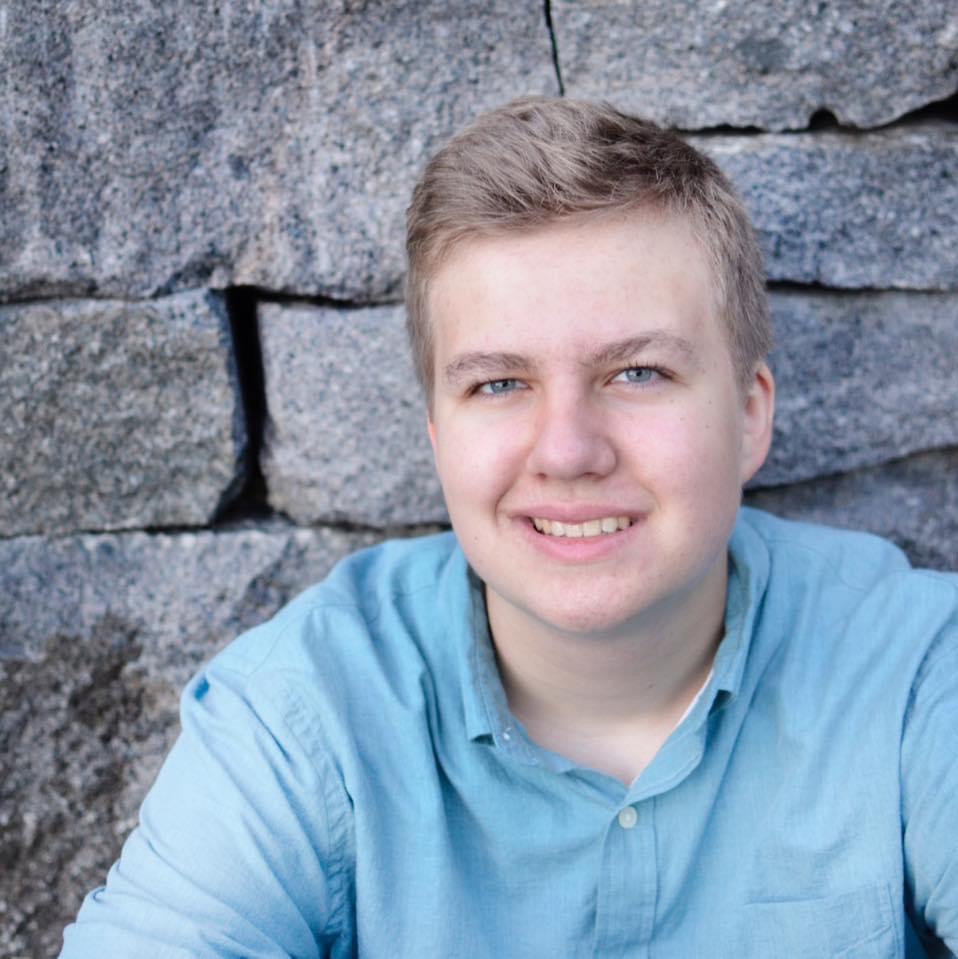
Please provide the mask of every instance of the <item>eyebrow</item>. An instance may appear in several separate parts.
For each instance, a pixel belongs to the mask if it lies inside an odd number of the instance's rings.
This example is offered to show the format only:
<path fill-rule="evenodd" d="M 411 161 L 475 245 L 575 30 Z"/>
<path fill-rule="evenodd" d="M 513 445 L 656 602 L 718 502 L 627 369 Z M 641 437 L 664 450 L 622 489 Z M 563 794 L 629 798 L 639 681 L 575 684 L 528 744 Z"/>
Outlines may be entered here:
<path fill-rule="evenodd" d="M 466 378 L 479 377 L 494 379 L 503 374 L 521 369 L 530 370 L 535 368 L 535 364 L 527 357 L 520 354 L 505 352 L 477 352 L 464 353 L 457 357 L 445 367 L 445 379 L 448 384 L 455 385 Z"/>
<path fill-rule="evenodd" d="M 612 342 L 599 348 L 582 361 L 585 366 L 602 366 L 631 361 L 648 349 L 662 349 L 679 355 L 687 361 L 696 362 L 697 353 L 693 344 L 685 338 L 663 330 L 653 330 L 640 335 Z"/>
<path fill-rule="evenodd" d="M 678 354 L 684 359 L 691 362 L 697 362 L 697 353 L 692 343 L 683 337 L 661 330 L 654 330 L 641 335 L 630 337 L 604 345 L 580 361 L 585 366 L 604 366 L 633 361 L 649 348 L 663 349 Z M 529 357 L 517 353 L 476 351 L 462 354 L 448 364 L 444 372 L 447 384 L 454 386 L 463 380 L 478 377 L 489 379 L 503 378 L 505 374 L 520 371 L 534 371 L 537 365 Z"/>

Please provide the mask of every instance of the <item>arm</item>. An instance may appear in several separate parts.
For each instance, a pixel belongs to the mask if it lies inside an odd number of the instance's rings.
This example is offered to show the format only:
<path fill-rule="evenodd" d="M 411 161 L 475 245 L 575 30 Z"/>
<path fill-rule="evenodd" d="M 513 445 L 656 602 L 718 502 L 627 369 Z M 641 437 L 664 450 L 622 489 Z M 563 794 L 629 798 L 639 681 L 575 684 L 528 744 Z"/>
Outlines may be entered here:
<path fill-rule="evenodd" d="M 348 847 L 351 842 L 349 800 L 318 739 L 316 715 L 310 716 L 290 679 L 245 674 L 217 661 L 188 685 L 182 701 L 182 732 L 141 809 L 140 824 L 127 841 L 119 861 L 111 869 L 106 886 L 88 895 L 75 923 L 66 929 L 61 959 L 201 957 L 326 957 L 348 952 L 343 933 L 349 921 Z"/>
<path fill-rule="evenodd" d="M 906 887 L 906 901 L 917 931 L 929 940 L 930 955 L 942 956 L 958 954 L 958 616 L 954 612 L 933 641 L 916 676 L 906 716 L 902 742 L 902 808 Z"/>

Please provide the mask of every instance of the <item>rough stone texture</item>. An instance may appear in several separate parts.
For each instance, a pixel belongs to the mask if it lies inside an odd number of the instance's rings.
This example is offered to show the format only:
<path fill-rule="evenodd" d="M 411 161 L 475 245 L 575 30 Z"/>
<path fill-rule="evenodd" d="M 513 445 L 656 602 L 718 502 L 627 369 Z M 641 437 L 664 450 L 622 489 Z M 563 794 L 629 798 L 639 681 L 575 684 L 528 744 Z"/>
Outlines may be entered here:
<path fill-rule="evenodd" d="M 958 443 L 958 379 L 955 359 L 958 354 L 958 294 L 837 294 L 779 293 L 772 297 L 778 347 L 771 357 L 779 388 L 775 436 L 769 459 L 756 478 L 756 485 L 776 485 L 883 463 L 917 451 L 946 447 Z"/>
<path fill-rule="evenodd" d="M 29 537 L 0 541 L 0 863 L 0 956 L 35 957 L 56 955 L 63 926 L 74 916 L 83 894 L 102 882 L 136 816 L 136 810 L 176 732 L 179 689 L 200 664 L 240 631 L 265 619 L 296 592 L 322 577 L 338 557 L 374 540 L 370 534 L 276 529 L 154 536 L 139 533 L 76 537 L 57 540 Z"/>
<path fill-rule="evenodd" d="M 402 216 L 414 177 L 432 149 L 479 110 L 526 92 L 558 92 L 541 0 L 496 0 L 481 4 L 443 0 L 252 0 L 242 3 L 108 3 L 103 0 L 38 0 L 19 12 L 13 4 L 0 9 L 0 57 L 5 73 L 0 98 L 0 136 L 7 152 L 0 165 L 0 291 L 7 297 L 74 294 L 137 297 L 187 287 L 244 284 L 358 300 L 395 292 L 401 271 Z"/>
<path fill-rule="evenodd" d="M 198 524 L 208 522 L 239 479 L 246 440 L 226 311 L 218 294 L 189 292 L 149 302 L 83 301 L 50 302 L 0 308 L 0 537 L 27 533 Z"/>
<path fill-rule="evenodd" d="M 139 5 L 43 0 L 30 7 L 29 30 L 8 9 L 0 43 L 6 81 L 0 94 L 0 211 L 0 298 L 58 295 L 141 297 L 188 287 L 248 284 L 270 290 L 366 302 L 395 297 L 402 272 L 402 216 L 413 180 L 432 149 L 477 112 L 524 92 L 557 92 L 548 34 L 539 0 L 520 3 L 379 2 L 358 7 L 343 0 L 256 0 L 248 4 Z M 772 278 L 846 286 L 957 287 L 958 283 L 958 190 L 954 176 L 957 133 L 946 127 L 927 132 L 895 131 L 862 137 L 831 135 L 710 139 L 745 192 L 764 236 Z M 743 14 L 697 7 L 692 20 L 651 7 L 655 37 L 674 28 L 703 49 L 712 67 L 777 56 L 779 46 L 819 49 L 857 78 L 848 102 L 893 104 L 898 112 L 914 87 L 930 100 L 955 90 L 958 21 L 946 21 L 943 3 L 917 4 L 887 15 L 886 4 L 856 13 L 859 26 L 848 34 L 834 25 L 835 45 L 822 47 L 808 10 L 750 7 Z M 575 18 L 586 18 L 612 42 L 633 43 L 616 18 L 645 16 L 637 6 L 559 3 L 552 12 L 561 45 L 575 44 Z M 701 109 L 723 111 L 714 123 L 738 122 L 728 111 L 738 100 L 689 67 L 684 52 L 680 69 Z M 656 98 L 616 92 L 603 75 L 615 57 L 603 51 L 601 95 L 648 113 Z M 724 60 L 706 25 L 716 15 L 739 52 Z M 786 71 L 771 69 L 764 77 L 797 92 L 807 88 Z M 824 9 L 823 24 L 849 24 L 848 3 Z M 734 68 L 728 80 L 746 99 L 766 87 L 741 81 Z M 633 61 L 665 91 L 683 89 L 643 63 Z M 791 102 L 775 84 L 764 94 L 769 103 Z M 757 23 L 775 25 L 774 40 L 763 41 Z M 884 26 L 870 35 L 872 19 Z"/>
<path fill-rule="evenodd" d="M 852 288 L 958 289 L 958 126 L 931 122 L 872 134 L 819 133 L 802 136 L 766 135 L 751 137 L 699 137 L 690 139 L 718 162 L 740 189 L 756 226 L 770 279 Z"/>
<path fill-rule="evenodd" d="M 551 10 L 564 86 L 569 95 L 610 99 L 626 108 L 687 130 L 719 125 L 752 126 L 775 130 L 803 128 L 818 109 L 829 109 L 842 123 L 862 127 L 884 124 L 927 103 L 948 97 L 958 86 L 958 13 L 948 0 L 872 0 L 833 0 L 829 3 L 799 4 L 783 0 L 719 0 L 713 3 L 628 0 L 583 3 L 579 0 L 553 0 Z"/>
<path fill-rule="evenodd" d="M 375 526 L 444 521 L 446 514 L 426 433 L 425 408 L 412 367 L 405 331 L 403 307 L 393 306 L 349 310 L 301 305 L 264 304 L 259 313 L 268 417 L 263 464 L 271 505 L 301 523 L 344 520 Z"/>
<path fill-rule="evenodd" d="M 869 531 L 890 538 L 905 550 L 914 564 L 944 570 L 958 570 L 958 448 L 917 455 L 903 460 L 839 476 L 779 488 L 751 491 L 745 496 L 748 503 L 791 518 Z"/>
<path fill-rule="evenodd" d="M 340 519 L 373 526 L 446 520 L 424 425 L 422 400 L 408 360 L 401 308 L 384 307 L 345 311 L 311 306 L 265 305 L 261 314 L 267 398 L 270 416 L 264 465 L 271 504 L 303 524 Z M 758 486 L 779 485 L 881 463 L 919 451 L 958 444 L 958 386 L 954 357 L 958 355 L 958 295 L 910 293 L 836 294 L 778 291 L 771 296 L 779 346 L 772 358 L 779 388 L 775 438 L 769 460 L 753 483 Z"/>

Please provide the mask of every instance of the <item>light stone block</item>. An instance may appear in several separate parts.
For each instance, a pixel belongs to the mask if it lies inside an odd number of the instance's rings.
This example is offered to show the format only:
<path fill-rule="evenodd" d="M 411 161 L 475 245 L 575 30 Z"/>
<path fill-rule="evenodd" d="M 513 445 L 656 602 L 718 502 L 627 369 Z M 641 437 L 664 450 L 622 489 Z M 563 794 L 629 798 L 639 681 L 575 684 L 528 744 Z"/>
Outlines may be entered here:
<path fill-rule="evenodd" d="M 958 126 L 939 123 L 927 123 L 868 134 L 818 133 L 799 136 L 778 135 L 693 137 L 691 141 L 713 157 L 738 187 L 754 222 L 770 279 L 842 288 L 958 290 Z"/>
<path fill-rule="evenodd" d="M 263 306 L 261 317 L 269 424 L 264 466 L 271 504 L 301 523 L 344 521 L 373 526 L 444 521 L 446 516 L 426 434 L 424 406 L 408 358 L 401 307 L 350 310 L 274 304 Z M 771 358 L 778 381 L 778 410 L 772 452 L 752 485 L 773 486 L 845 472 L 958 443 L 958 384 L 954 359 L 958 354 L 958 294 L 905 293 L 901 292 L 842 294 L 777 290 L 770 297 L 779 346 Z"/>
<path fill-rule="evenodd" d="M 203 291 L 192 291 L 148 302 L 90 301 L 55 301 L 0 307 L 0 536 L 205 524 L 242 480 L 246 435 L 228 320 L 221 296 Z"/>
<path fill-rule="evenodd" d="M 826 293 L 778 292 L 771 297 L 778 347 L 771 356 L 779 388 L 775 434 L 770 457 L 756 478 L 756 485 L 779 485 L 881 464 L 912 453 L 958 445 L 958 379 L 955 359 L 958 355 L 958 294 L 874 293 L 835 295 Z"/>
<path fill-rule="evenodd" d="M 958 447 L 921 454 L 862 470 L 783 487 L 749 491 L 746 496 L 747 503 L 789 518 L 868 531 L 892 540 L 905 550 L 914 565 L 958 572 Z"/>
<path fill-rule="evenodd" d="M 719 126 L 754 127 L 772 130 L 803 129 L 817 110 L 829 110 L 841 123 L 858 127 L 879 126 L 934 101 L 950 96 L 958 85 L 958 11 L 947 0 L 833 0 L 827 3 L 803 4 L 780 0 L 721 0 L 710 2 L 658 0 L 552 0 L 551 9 L 561 71 L 567 95 L 608 99 L 671 126 L 690 129 Z"/>
<path fill-rule="evenodd" d="M 5 80 L 0 90 L 0 138 L 6 151 L 0 169 L 0 289 L 7 296 L 89 295 L 138 298 L 185 288 L 245 284 L 356 301 L 395 294 L 402 272 L 403 215 L 415 177 L 431 151 L 477 112 L 523 93 L 557 93 L 558 86 L 540 0 L 494 0 L 481 4 L 444 0 L 400 0 L 357 5 L 346 0 L 253 0 L 249 2 L 133 4 L 64 0 L 4 6 L 0 45 Z"/>
<path fill-rule="evenodd" d="M 404 327 L 404 310 L 400 305 L 354 309 L 263 303 L 259 314 L 268 419 L 262 461 L 270 505 L 302 524 L 347 521 L 376 527 L 445 521 L 446 514 L 427 436 L 425 407 L 413 370 Z"/>

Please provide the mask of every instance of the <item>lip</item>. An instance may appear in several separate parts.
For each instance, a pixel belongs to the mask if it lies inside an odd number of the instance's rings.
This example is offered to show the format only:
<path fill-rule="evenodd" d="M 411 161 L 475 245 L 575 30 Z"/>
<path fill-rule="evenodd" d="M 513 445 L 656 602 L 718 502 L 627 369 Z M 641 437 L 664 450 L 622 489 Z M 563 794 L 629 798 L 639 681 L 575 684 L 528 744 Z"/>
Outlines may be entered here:
<path fill-rule="evenodd" d="M 644 525 L 644 514 L 610 508 L 609 512 L 593 512 L 591 506 L 587 511 L 580 508 L 551 510 L 527 514 L 516 514 L 512 518 L 520 536 L 541 555 L 550 559 L 573 564 L 600 561 L 613 556 L 628 546 Z M 579 537 L 575 538 L 551 536 L 538 532 L 533 525 L 532 517 L 576 523 L 612 515 L 629 517 L 633 522 L 627 529 L 591 537 Z"/>
<path fill-rule="evenodd" d="M 530 520 L 534 518 L 546 519 L 564 523 L 579 524 L 592 520 L 608 517 L 626 516 L 634 523 L 639 522 L 644 514 L 640 511 L 625 509 L 620 506 L 604 504 L 591 505 L 559 506 L 540 506 L 510 510 L 510 517 L 515 520 Z"/>

